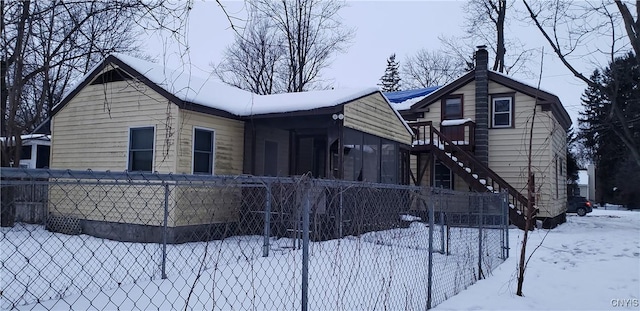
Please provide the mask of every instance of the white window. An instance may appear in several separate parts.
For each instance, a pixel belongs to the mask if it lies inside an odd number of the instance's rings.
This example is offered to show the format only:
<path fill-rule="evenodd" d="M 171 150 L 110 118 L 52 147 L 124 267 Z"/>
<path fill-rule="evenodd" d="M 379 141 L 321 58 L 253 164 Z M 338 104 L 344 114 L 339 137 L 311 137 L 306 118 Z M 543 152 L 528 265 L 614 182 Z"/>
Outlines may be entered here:
<path fill-rule="evenodd" d="M 192 170 L 193 174 L 213 174 L 214 170 L 215 134 L 213 130 L 198 128 L 194 128 L 193 143 L 193 153 Z"/>
<path fill-rule="evenodd" d="M 493 113 L 492 120 L 492 128 L 500 128 L 513 127 L 512 120 L 513 122 L 513 97 L 493 97 L 492 100 L 492 109 Z"/>
<path fill-rule="evenodd" d="M 153 168 L 154 134 L 154 127 L 140 127 L 138 128 L 131 128 L 129 135 L 129 148 L 128 167 L 128 171 L 133 171 L 152 172 Z"/>

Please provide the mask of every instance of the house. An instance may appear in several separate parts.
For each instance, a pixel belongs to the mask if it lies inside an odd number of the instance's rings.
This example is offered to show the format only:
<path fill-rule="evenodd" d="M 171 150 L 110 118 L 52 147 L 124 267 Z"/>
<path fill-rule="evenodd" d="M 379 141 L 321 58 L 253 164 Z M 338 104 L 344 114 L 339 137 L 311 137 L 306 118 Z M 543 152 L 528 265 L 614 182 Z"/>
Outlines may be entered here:
<path fill-rule="evenodd" d="M 377 88 L 319 91 L 271 95 L 258 95 L 191 74 L 186 70 L 174 70 L 124 55 L 115 54 L 109 56 L 94 68 L 53 108 L 50 125 L 53 136 L 51 144 L 51 169 L 172 173 L 177 174 L 290 176 L 310 173 L 313 177 L 401 184 L 409 184 L 409 155 L 413 139 L 411 129 Z M 73 195 L 55 195 L 61 189 L 50 189 L 49 213 L 80 219 L 83 232 L 98 236 L 122 240 L 151 241 L 159 236 L 163 217 L 144 212 L 148 204 L 158 204 L 151 194 L 162 191 L 157 185 L 142 187 L 128 187 L 120 196 L 141 196 L 149 200 L 147 204 L 115 204 L 119 198 L 109 198 L 110 193 L 95 189 L 78 195 L 88 198 L 80 202 L 71 202 Z M 187 232 L 210 229 L 211 225 L 238 222 L 239 200 L 228 199 L 222 205 L 188 202 L 190 194 L 178 189 L 172 195 L 168 227 L 174 242 L 179 242 Z M 228 192 L 209 195 L 237 197 L 240 193 Z M 205 188 L 187 191 L 210 192 Z M 116 208 L 119 215 L 108 213 Z"/>
<path fill-rule="evenodd" d="M 570 118 L 557 96 L 513 79 L 500 73 L 488 70 L 488 53 L 483 45 L 476 52 L 476 65 L 474 70 L 441 87 L 385 94 L 408 122 L 416 134 L 411 151 L 411 177 L 414 184 L 466 191 L 505 191 L 509 192 L 510 220 L 523 228 L 525 208 L 530 200 L 537 209 L 537 218 L 544 220 L 543 227 L 553 227 L 565 221 L 566 197 L 566 132 L 571 124 Z M 528 171 L 529 149 L 531 152 L 531 175 Z M 529 197 L 528 188 L 533 193 Z"/>
<path fill-rule="evenodd" d="M 23 168 L 33 169 L 38 168 L 48 168 L 49 166 L 51 135 L 45 134 L 37 134 L 33 134 L 21 135 L 21 148 L 19 166 Z M 0 140 L 3 144 L 6 140 L 4 136 Z M 14 142 L 9 144 L 14 147 L 15 143 Z"/>

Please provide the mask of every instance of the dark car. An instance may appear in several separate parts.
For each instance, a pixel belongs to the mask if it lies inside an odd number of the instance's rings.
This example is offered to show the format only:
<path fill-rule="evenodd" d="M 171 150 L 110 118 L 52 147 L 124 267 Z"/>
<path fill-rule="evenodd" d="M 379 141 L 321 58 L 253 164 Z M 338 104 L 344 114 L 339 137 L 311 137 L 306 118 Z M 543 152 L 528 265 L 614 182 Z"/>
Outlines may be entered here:
<path fill-rule="evenodd" d="M 580 196 L 569 196 L 567 204 L 567 213 L 576 213 L 580 216 L 584 216 L 588 213 L 592 212 L 592 203 L 584 197 Z"/>

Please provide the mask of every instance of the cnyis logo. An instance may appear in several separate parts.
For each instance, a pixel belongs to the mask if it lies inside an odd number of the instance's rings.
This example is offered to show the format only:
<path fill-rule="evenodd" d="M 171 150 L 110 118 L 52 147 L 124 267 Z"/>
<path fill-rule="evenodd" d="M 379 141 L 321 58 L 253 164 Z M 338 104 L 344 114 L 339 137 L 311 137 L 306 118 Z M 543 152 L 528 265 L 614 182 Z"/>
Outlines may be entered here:
<path fill-rule="evenodd" d="M 612 299 L 610 304 L 614 307 L 629 308 L 636 308 L 640 306 L 640 301 L 637 299 Z"/>

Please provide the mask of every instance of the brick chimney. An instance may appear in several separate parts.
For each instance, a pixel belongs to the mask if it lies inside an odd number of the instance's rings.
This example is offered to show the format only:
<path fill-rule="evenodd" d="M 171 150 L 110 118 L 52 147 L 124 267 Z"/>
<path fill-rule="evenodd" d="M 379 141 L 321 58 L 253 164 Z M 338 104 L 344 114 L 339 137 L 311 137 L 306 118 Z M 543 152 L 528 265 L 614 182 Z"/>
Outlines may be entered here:
<path fill-rule="evenodd" d="M 488 165 L 488 133 L 489 113 L 488 90 L 488 52 L 485 45 L 479 45 L 475 54 L 475 60 L 476 62 L 474 71 L 475 75 L 475 120 L 476 124 L 475 135 L 475 156 L 482 162 Z"/>

